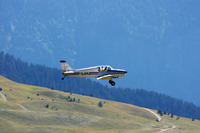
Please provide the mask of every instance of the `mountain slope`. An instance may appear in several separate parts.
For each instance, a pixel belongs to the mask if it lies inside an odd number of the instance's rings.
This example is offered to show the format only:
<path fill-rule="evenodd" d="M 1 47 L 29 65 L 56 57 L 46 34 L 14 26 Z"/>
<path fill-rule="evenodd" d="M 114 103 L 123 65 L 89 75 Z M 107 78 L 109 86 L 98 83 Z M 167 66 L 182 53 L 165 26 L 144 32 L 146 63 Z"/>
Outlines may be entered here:
<path fill-rule="evenodd" d="M 169 116 L 163 116 L 161 122 L 156 122 L 156 118 L 153 114 L 146 110 L 142 108 L 135 106 L 96 98 L 66 93 L 58 91 L 40 87 L 21 84 L 11 81 L 0 76 L 0 86 L 3 90 L 1 91 L 6 97 L 8 101 L 4 101 L 3 98 L 0 98 L 0 124 L 1 132 L 7 132 L 5 133 L 14 132 L 27 132 L 87 132 L 99 132 L 97 133 L 106 132 L 112 133 L 117 132 L 153 132 L 165 130 L 169 130 L 177 132 L 193 131 L 197 132 L 200 131 L 200 126 L 199 121 L 192 122 L 191 120 L 183 118 L 177 121 L 175 118 L 169 118 Z M 32 112 L 25 110 L 16 104 L 16 103 L 20 104 L 32 111 Z M 69 96 L 77 100 L 70 102 L 68 98 Z M 98 106 L 99 101 L 102 101 L 103 107 Z M 184 123 L 190 125 L 188 126 L 182 127 Z M 171 127 L 172 125 L 178 127 L 178 128 Z M 77 101 L 80 99 L 80 102 Z"/>
<path fill-rule="evenodd" d="M 97 1 L 78 1 L 70 0 L 66 1 L 62 0 L 58 2 L 55 0 L 49 1 L 45 0 L 43 1 L 35 0 L 33 1 L 21 0 L 19 1 L 1 1 L 0 8 L 0 50 L 14 55 L 30 63 L 44 64 L 50 67 L 60 67 L 59 60 L 66 59 L 69 64 L 76 68 L 85 67 L 104 64 L 108 64 L 114 67 L 127 69 L 129 73 L 118 81 L 116 86 L 138 88 L 142 88 L 162 93 L 200 105 L 199 91 L 200 67 L 199 48 L 200 41 L 199 37 L 200 31 L 200 15 L 199 0 L 194 0 L 190 1 L 186 0 L 179 1 L 154 1 L 156 0 L 142 1 L 138 0 L 125 2 L 121 0 Z"/>

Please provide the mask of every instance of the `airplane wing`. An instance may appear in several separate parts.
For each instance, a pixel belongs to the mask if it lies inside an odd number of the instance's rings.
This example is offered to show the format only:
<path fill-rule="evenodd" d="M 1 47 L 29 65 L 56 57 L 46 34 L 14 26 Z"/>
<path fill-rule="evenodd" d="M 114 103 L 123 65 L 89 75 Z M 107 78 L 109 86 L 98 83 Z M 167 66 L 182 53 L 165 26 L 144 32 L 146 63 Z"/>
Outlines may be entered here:
<path fill-rule="evenodd" d="M 111 79 L 115 77 L 112 75 L 104 75 L 97 78 L 99 80 Z"/>

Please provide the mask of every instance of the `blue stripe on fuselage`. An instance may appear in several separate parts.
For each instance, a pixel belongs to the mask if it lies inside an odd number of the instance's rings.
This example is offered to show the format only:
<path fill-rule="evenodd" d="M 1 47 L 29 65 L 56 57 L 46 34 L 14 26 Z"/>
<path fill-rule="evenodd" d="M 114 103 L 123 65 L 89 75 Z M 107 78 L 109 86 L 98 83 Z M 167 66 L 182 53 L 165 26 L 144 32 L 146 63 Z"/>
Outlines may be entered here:
<path fill-rule="evenodd" d="M 97 72 L 89 72 L 90 75 L 97 74 L 123 74 L 127 72 L 125 71 L 121 71 L 115 70 L 111 70 L 111 71 Z"/>

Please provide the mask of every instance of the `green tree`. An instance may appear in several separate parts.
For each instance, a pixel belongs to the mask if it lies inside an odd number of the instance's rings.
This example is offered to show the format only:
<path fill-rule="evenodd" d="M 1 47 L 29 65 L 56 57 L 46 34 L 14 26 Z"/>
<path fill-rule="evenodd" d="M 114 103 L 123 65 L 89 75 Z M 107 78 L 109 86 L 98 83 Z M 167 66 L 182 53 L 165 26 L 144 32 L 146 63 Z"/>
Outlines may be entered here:
<path fill-rule="evenodd" d="M 103 107 L 103 103 L 100 101 L 98 104 L 99 107 Z"/>
<path fill-rule="evenodd" d="M 69 101 L 70 102 L 72 102 L 73 101 L 71 97 Z"/>
<path fill-rule="evenodd" d="M 158 110 L 157 113 L 161 115 L 159 116 L 163 116 L 163 112 L 160 110 Z"/>
<path fill-rule="evenodd" d="M 80 99 L 78 99 L 78 103 L 80 103 Z"/>
<path fill-rule="evenodd" d="M 49 108 L 49 104 L 48 104 L 44 107 Z"/>
<path fill-rule="evenodd" d="M 77 99 L 73 98 L 73 102 L 77 101 L 75 100 Z"/>

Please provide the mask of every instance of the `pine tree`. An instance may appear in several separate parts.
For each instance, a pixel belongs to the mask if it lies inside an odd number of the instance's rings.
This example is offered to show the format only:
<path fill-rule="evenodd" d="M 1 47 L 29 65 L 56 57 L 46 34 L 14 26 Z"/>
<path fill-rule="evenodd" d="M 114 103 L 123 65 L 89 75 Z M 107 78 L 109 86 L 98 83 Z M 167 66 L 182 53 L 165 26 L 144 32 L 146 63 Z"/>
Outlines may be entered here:
<path fill-rule="evenodd" d="M 103 103 L 100 101 L 98 104 L 99 107 L 103 107 Z"/>
<path fill-rule="evenodd" d="M 77 101 L 75 100 L 77 99 L 73 98 L 73 102 Z"/>
<path fill-rule="evenodd" d="M 80 99 L 78 99 L 78 103 L 80 103 Z"/>
<path fill-rule="evenodd" d="M 159 116 L 163 116 L 163 112 L 160 110 L 158 110 L 157 113 L 161 115 Z"/>
<path fill-rule="evenodd" d="M 49 108 L 49 104 L 48 104 L 44 107 Z"/>

